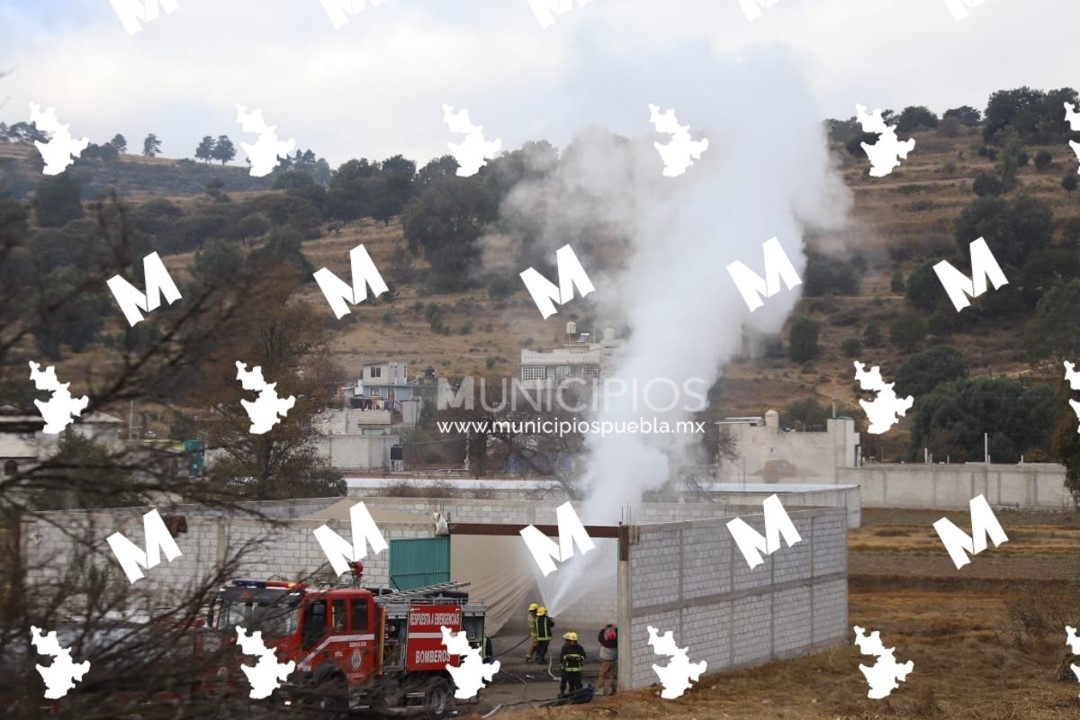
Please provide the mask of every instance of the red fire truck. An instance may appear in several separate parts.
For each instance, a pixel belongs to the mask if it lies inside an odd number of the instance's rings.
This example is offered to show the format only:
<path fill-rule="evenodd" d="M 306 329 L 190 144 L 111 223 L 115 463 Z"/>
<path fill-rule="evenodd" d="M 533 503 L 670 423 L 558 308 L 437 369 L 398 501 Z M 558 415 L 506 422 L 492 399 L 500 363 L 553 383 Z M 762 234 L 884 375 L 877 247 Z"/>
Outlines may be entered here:
<path fill-rule="evenodd" d="M 358 587 L 361 570 L 355 568 L 352 586 L 308 587 L 304 584 L 255 580 L 235 580 L 220 591 L 208 617 L 208 625 L 219 630 L 216 642 L 236 644 L 236 625 L 244 626 L 250 633 L 261 629 L 264 643 L 275 650 L 279 662 L 296 661 L 295 670 L 274 696 L 288 705 L 321 709 L 327 717 L 343 717 L 356 710 L 382 717 L 425 716 L 437 720 L 449 717 L 453 703 L 453 681 L 445 666 L 457 666 L 459 659 L 448 654 L 442 642 L 441 626 L 456 632 L 464 630 L 472 646 L 484 648 L 485 607 L 458 590 L 469 583 L 444 583 L 402 592 Z M 251 658 L 237 657 L 237 664 L 218 669 L 218 680 L 230 684 L 246 685 L 239 663 L 251 664 Z"/>

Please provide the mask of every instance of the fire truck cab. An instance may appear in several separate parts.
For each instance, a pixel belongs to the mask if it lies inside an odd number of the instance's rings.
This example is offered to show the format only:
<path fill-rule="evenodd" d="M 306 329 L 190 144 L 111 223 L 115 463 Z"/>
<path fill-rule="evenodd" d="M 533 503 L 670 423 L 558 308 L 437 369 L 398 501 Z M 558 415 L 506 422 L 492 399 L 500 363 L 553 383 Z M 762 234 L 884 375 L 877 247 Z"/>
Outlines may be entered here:
<path fill-rule="evenodd" d="M 484 648 L 485 606 L 457 590 L 469 583 L 444 583 L 406 591 L 357 587 L 360 573 L 355 571 L 353 586 L 325 586 L 313 588 L 297 583 L 237 579 L 221 590 L 208 618 L 210 626 L 218 629 L 223 643 L 235 644 L 238 625 L 250 632 L 262 630 L 265 646 L 274 648 L 279 663 L 296 662 L 295 670 L 276 693 L 287 705 L 321 709 L 326 717 L 343 717 L 354 711 L 385 717 L 427 717 L 437 720 L 449 717 L 453 704 L 454 683 L 445 665 L 458 666 L 458 656 L 450 656 L 442 642 L 442 626 L 457 632 L 464 630 L 472 646 Z M 238 667 L 218 670 L 235 683 L 244 679 Z"/>

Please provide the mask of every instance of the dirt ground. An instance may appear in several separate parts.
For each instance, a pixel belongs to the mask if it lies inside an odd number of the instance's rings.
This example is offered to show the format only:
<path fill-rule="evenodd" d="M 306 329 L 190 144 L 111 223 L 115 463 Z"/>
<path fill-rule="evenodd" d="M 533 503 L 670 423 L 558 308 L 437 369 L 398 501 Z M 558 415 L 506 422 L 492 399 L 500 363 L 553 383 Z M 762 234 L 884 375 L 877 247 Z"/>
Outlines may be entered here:
<path fill-rule="evenodd" d="M 841 643 L 829 651 L 744 670 L 709 674 L 677 700 L 661 700 L 656 687 L 599 699 L 587 705 L 541 708 L 539 703 L 556 697 L 559 685 L 534 665 L 525 665 L 522 648 L 506 651 L 519 638 L 497 640 L 496 655 L 506 652 L 504 670 L 478 703 L 459 708 L 459 716 L 477 717 L 503 705 L 493 716 L 520 720 L 601 718 L 851 720 L 926 718 L 973 720 L 1055 720 L 1080 717 L 1080 681 L 1058 682 L 1056 672 L 1067 651 L 1065 624 L 1080 625 L 1080 514 L 999 512 L 998 517 L 1010 540 L 999 547 L 991 546 L 959 571 L 951 564 L 930 525 L 944 514 L 967 531 L 971 522 L 966 513 L 867 510 L 862 527 L 849 533 L 849 585 L 849 624 L 880 631 L 885 647 L 894 647 L 898 662 L 913 661 L 913 673 L 886 699 L 872 701 L 858 664 L 873 665 L 873 658 L 862 656 L 853 642 Z M 589 662 L 584 682 L 595 682 L 596 662 Z"/>

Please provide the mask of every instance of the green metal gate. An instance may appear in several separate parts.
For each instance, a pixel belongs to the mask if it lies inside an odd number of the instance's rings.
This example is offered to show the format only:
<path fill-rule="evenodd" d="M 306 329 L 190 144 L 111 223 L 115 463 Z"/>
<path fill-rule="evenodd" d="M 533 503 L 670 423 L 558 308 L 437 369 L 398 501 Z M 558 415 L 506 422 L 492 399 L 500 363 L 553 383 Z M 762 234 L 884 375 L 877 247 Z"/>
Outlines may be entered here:
<path fill-rule="evenodd" d="M 391 540 L 389 550 L 389 578 L 391 587 L 402 591 L 437 583 L 450 582 L 450 537 Z"/>

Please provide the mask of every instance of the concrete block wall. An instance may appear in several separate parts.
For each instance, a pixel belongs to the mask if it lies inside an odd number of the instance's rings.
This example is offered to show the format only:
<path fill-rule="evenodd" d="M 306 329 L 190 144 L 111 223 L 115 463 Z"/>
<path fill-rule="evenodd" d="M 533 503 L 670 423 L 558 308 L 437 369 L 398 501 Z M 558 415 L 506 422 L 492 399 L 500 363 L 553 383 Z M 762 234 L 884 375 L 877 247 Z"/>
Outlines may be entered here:
<path fill-rule="evenodd" d="M 257 519 L 187 514 L 188 531 L 175 539 L 182 554 L 171 562 L 162 557 L 160 564 L 148 570 L 132 587 L 137 593 L 165 604 L 176 599 L 176 593 L 211 577 L 222 562 L 250 544 L 237 566 L 236 577 L 294 580 L 328 566 L 327 557 L 312 532 L 324 522 L 293 520 L 281 527 Z M 88 539 L 93 549 L 89 561 L 99 568 L 110 568 L 120 579 L 127 579 L 106 540 L 113 532 L 121 532 L 136 545 L 145 549 L 142 515 L 146 509 L 131 511 L 47 513 L 48 519 L 26 520 L 23 528 L 24 548 L 30 584 L 51 584 L 59 581 L 68 567 L 78 561 L 69 535 Z M 365 585 L 386 586 L 389 578 L 389 552 L 374 554 L 370 549 L 365 560 Z M 387 540 L 432 536 L 432 528 L 427 525 L 381 524 L 379 529 Z M 327 521 L 327 525 L 348 540 L 352 537 L 348 521 Z"/>
<path fill-rule="evenodd" d="M 363 500 L 368 507 L 381 507 L 389 510 L 427 516 L 434 511 L 449 513 L 452 521 L 461 523 L 556 524 L 556 510 L 566 500 L 552 500 L 541 502 L 512 499 L 401 498 L 356 496 L 357 501 Z M 716 502 L 660 503 L 644 503 L 633 510 L 630 522 L 643 524 L 734 516 L 744 512 L 760 511 L 762 503 L 773 491 L 728 494 L 714 493 Z M 848 527 L 858 527 L 861 523 L 861 508 L 858 488 L 843 487 L 804 492 L 781 492 L 781 498 L 785 507 L 841 507 L 846 510 Z M 583 511 L 583 503 L 573 502 L 573 506 L 580 517 Z"/>
<path fill-rule="evenodd" d="M 627 597 L 621 598 L 620 625 L 631 630 L 621 645 L 620 686 L 637 689 L 659 682 L 651 665 L 667 663 L 648 643 L 650 624 L 662 635 L 670 629 L 678 646 L 687 648 L 690 662 L 707 661 L 707 673 L 754 665 L 810 652 L 847 638 L 847 596 L 846 513 L 841 509 L 790 510 L 788 514 L 803 540 L 790 547 L 784 544 L 755 568 L 750 568 L 726 526 L 731 517 L 666 524 L 636 526 L 637 542 L 631 541 L 628 560 L 620 564 L 620 587 L 629 587 Z M 756 515 L 741 515 L 750 526 L 764 535 L 764 517 L 759 510 Z"/>
<path fill-rule="evenodd" d="M 864 507 L 922 508 L 939 509 L 968 509 L 970 500 L 983 493 L 991 507 L 1009 507 L 1021 509 L 1072 510 L 1075 506 L 1070 494 L 1064 486 L 1065 469 L 1062 465 L 1047 463 L 1017 464 L 1013 465 L 973 463 L 935 465 L 921 464 L 866 465 L 860 468 L 840 468 L 837 474 L 839 483 L 861 485 L 861 502 Z"/>

